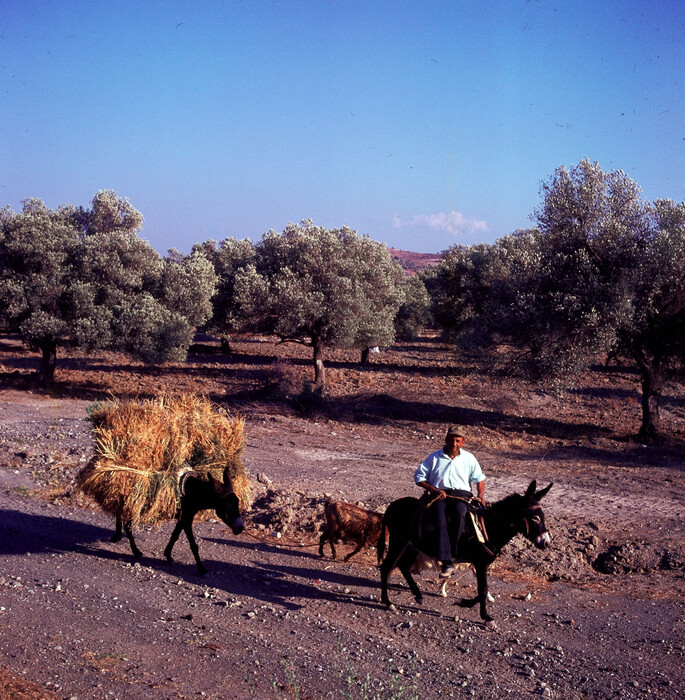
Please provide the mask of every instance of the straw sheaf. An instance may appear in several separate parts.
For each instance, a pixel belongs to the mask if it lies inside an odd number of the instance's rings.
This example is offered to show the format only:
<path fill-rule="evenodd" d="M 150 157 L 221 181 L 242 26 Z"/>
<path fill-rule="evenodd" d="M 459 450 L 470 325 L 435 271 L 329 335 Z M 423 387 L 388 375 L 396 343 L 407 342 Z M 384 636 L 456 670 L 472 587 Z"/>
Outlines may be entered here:
<path fill-rule="evenodd" d="M 231 415 L 205 398 L 190 395 L 172 396 L 164 396 L 150 400 L 112 401 L 94 406 L 90 416 L 93 426 L 96 456 L 78 475 L 77 484 L 84 492 L 96 500 L 103 509 L 135 524 L 153 524 L 176 517 L 180 501 L 178 477 L 181 470 L 190 469 L 205 477 L 210 471 L 218 480 L 222 480 L 224 467 L 229 467 L 234 489 L 244 511 L 251 505 L 251 488 L 240 457 L 244 447 L 244 417 Z M 211 517 L 211 512 L 205 511 L 207 517 Z"/>

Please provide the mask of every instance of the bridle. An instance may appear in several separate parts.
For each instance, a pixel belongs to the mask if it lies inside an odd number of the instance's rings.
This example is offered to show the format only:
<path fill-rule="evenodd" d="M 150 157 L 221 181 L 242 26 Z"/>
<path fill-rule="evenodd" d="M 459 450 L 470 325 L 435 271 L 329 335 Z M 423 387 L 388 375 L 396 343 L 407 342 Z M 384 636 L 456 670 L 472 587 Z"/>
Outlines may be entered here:
<path fill-rule="evenodd" d="M 525 530 L 524 532 L 523 528 L 520 533 L 529 538 L 530 538 L 530 525 L 529 518 L 524 514 L 523 519 Z M 529 508 L 527 512 L 534 511 L 538 511 L 542 512 L 542 508 L 538 505 L 534 505 Z"/>
<path fill-rule="evenodd" d="M 523 523 L 517 527 L 516 522 L 510 522 L 501 517 L 497 512 L 490 507 L 487 507 L 488 512 L 500 521 L 512 529 L 530 539 L 531 532 L 529 519 L 526 514 L 522 515 Z M 538 511 L 542 512 L 541 506 L 536 504 L 527 509 L 527 513 L 531 511 Z"/>

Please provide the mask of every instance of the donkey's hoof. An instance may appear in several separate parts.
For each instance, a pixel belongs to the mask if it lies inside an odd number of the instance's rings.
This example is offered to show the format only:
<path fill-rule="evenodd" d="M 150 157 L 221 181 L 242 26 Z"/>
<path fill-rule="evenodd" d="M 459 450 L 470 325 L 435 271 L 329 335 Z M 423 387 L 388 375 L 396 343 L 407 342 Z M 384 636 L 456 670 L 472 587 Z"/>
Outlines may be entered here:
<path fill-rule="evenodd" d="M 415 596 L 415 600 L 417 604 L 422 604 L 423 602 L 423 596 L 421 595 L 417 595 L 419 596 Z"/>
<path fill-rule="evenodd" d="M 387 605 L 387 610 L 392 613 L 395 614 L 399 614 L 397 609 L 394 604 L 391 603 Z"/>

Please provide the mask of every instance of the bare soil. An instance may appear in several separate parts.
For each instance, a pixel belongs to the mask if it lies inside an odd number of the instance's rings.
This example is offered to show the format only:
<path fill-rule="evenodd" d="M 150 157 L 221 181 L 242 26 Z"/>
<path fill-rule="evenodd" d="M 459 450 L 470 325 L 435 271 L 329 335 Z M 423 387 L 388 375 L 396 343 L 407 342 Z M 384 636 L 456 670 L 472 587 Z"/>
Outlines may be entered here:
<path fill-rule="evenodd" d="M 231 355 L 221 355 L 217 341 L 203 337 L 185 363 L 151 368 L 107 352 L 87 357 L 68 351 L 59 356 L 55 387 L 45 393 L 31 381 L 39 358 L 10 335 L 0 337 L 0 697 L 37 698 L 483 698 L 677 698 L 685 695 L 685 624 L 683 598 L 685 583 L 684 497 L 685 387 L 669 386 L 662 402 L 663 428 L 670 438 L 661 446 L 644 446 L 632 439 L 639 426 L 638 378 L 624 367 L 596 368 L 574 389 L 559 393 L 504 377 L 488 378 L 475 367 L 458 365 L 449 348 L 433 338 L 391 347 L 362 368 L 353 353 L 331 352 L 327 361 L 329 393 L 322 402 L 301 389 L 312 373 L 307 350 L 259 339 L 236 340 Z M 211 573 L 200 578 L 184 537 L 176 546 L 173 566 L 161 559 L 172 523 L 137 532 L 137 543 L 146 556 L 134 561 L 126 541 L 111 544 L 112 520 L 73 488 L 74 477 L 94 453 L 87 406 L 111 396 L 142 397 L 164 392 L 195 391 L 247 416 L 245 461 L 256 493 L 245 533 L 235 538 L 223 524 L 210 520 L 195 524 L 201 554 Z M 382 607 L 374 550 L 364 551 L 346 564 L 316 555 L 323 499 L 330 496 L 382 511 L 393 498 L 418 494 L 411 477 L 418 462 L 441 444 L 446 425 L 462 424 L 468 432 L 467 449 L 475 453 L 486 472 L 488 500 L 523 491 L 531 480 L 555 484 L 543 503 L 553 546 L 541 552 L 518 536 L 490 570 L 493 623 L 482 623 L 477 610 L 457 607 L 460 597 L 474 595 L 475 581 L 470 572 L 458 574 L 444 599 L 433 571 L 418 576 L 426 601 L 418 607 L 397 571 L 390 579 L 398 615 Z"/>

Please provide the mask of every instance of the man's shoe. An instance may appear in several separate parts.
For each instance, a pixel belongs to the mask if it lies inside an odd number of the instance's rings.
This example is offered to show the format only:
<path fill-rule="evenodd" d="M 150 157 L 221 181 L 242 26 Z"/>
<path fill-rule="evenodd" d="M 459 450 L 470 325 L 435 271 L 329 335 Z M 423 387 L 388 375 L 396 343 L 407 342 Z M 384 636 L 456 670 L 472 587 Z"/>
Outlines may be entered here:
<path fill-rule="evenodd" d="M 453 566 L 451 562 L 445 562 L 442 562 L 442 566 L 441 571 L 439 575 L 440 578 L 446 578 L 444 579 L 450 578 L 452 574 L 456 571 L 455 567 Z"/>

